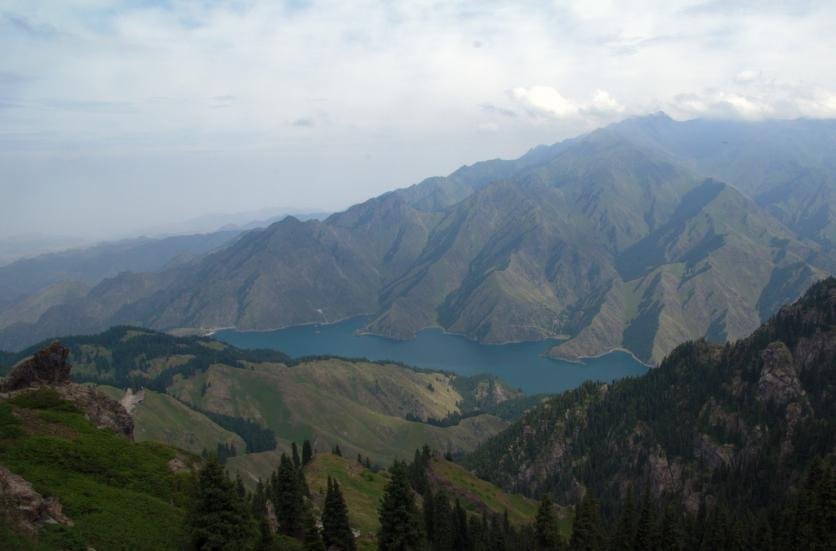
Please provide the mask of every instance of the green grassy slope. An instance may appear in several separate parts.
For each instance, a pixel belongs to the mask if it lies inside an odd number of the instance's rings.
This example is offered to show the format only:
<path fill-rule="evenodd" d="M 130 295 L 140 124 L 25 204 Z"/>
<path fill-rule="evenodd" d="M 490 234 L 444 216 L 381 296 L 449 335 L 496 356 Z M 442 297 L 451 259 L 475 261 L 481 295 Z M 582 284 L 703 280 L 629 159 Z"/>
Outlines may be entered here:
<path fill-rule="evenodd" d="M 205 415 L 183 404 L 169 395 L 145 389 L 143 400 L 137 404 L 131 413 L 135 424 L 134 436 L 136 441 L 153 441 L 165 443 L 199 455 L 204 450 L 214 451 L 219 443 L 233 446 L 242 453 L 247 448 L 240 436 L 219 426 Z M 118 388 L 102 385 L 98 389 L 117 401 L 124 395 L 124 391 Z"/>
<path fill-rule="evenodd" d="M 529 523 L 536 513 L 537 503 L 533 500 L 517 494 L 507 494 L 497 487 L 476 477 L 458 464 L 439 458 L 432 458 L 430 465 L 430 481 L 438 488 L 442 488 L 453 498 L 459 498 L 465 509 L 480 513 L 484 510 L 502 514 L 507 509 L 510 522 L 516 524 Z"/>
<path fill-rule="evenodd" d="M 314 503 L 318 506 L 322 506 L 328 476 L 338 481 L 347 504 L 351 525 L 361 532 L 360 547 L 374 548 L 368 535 L 375 534 L 379 527 L 377 508 L 389 476 L 385 471 L 376 473 L 363 467 L 355 460 L 327 453 L 316 455 L 311 463 L 304 468 Z M 475 514 L 480 514 L 484 511 L 502 514 L 507 508 L 512 524 L 523 524 L 533 522 L 538 503 L 525 497 L 506 493 L 490 483 L 480 480 L 459 465 L 439 458 L 434 458 L 431 463 L 430 480 L 436 490 L 443 488 L 451 498 L 459 498 L 465 509 Z M 570 528 L 568 520 L 561 520 L 561 527 L 567 535 Z"/>
<path fill-rule="evenodd" d="M 361 454 L 380 464 L 388 464 L 395 458 L 408 459 L 415 449 L 427 444 L 438 450 L 467 451 L 508 425 L 520 408 L 507 408 L 521 393 L 492 376 L 462 377 L 447 373 L 418 370 L 395 364 L 325 357 L 294 360 L 277 351 L 241 350 L 205 337 L 177 337 L 131 327 L 115 327 L 99 335 L 61 339 L 70 350 L 73 379 L 113 388 L 111 395 L 118 400 L 126 387 L 145 388 L 145 402 L 138 405 L 133 413 L 138 440 L 155 440 L 198 453 L 205 448 L 214 449 L 219 442 L 232 443 L 241 451 L 240 438 L 219 427 L 212 413 L 248 420 L 273 431 L 280 446 L 287 450 L 291 442 L 309 439 L 322 452 L 339 443 L 347 455 Z M 261 456 L 242 462 L 250 479 L 263 475 L 266 463 Z M 20 359 L 31 351 L 9 357 L 8 364 Z M 463 417 L 455 425 L 448 415 Z M 227 430 L 239 430 L 223 423 Z"/>
<path fill-rule="evenodd" d="M 40 391 L 33 400 L 31 395 L 0 401 L 0 465 L 25 478 L 41 495 L 58 497 L 65 513 L 74 522 L 74 526 L 65 528 L 52 527 L 42 532 L 37 549 L 83 549 L 88 546 L 98 549 L 179 549 L 185 541 L 182 529 L 183 509 L 191 482 L 190 475 L 173 473 L 166 464 L 179 454 L 173 449 L 160 444 L 131 442 L 110 431 L 97 429 L 69 404 L 52 393 Z M 20 549 L 35 548 L 36 543 L 19 538 Z"/>
<path fill-rule="evenodd" d="M 215 365 L 191 378 L 177 380 L 169 390 L 177 398 L 200 409 L 253 420 L 273 430 L 279 440 L 286 443 L 311 439 L 323 451 L 339 443 L 347 454 L 369 456 L 376 462 L 387 463 L 396 458 L 408 458 L 414 449 L 426 444 L 445 450 L 466 451 L 473 449 L 481 440 L 505 427 L 508 423 L 496 416 L 485 414 L 467 418 L 453 427 L 440 427 L 404 419 L 407 413 L 419 414 L 428 411 L 448 412 L 455 405 L 455 394 L 448 387 L 439 399 L 424 399 L 417 393 L 408 398 L 404 390 L 422 388 L 413 379 L 431 376 L 392 366 L 327 360 L 288 368 L 281 366 L 256 371 Z M 402 399 L 412 400 L 412 407 L 401 403 Z"/>
<path fill-rule="evenodd" d="M 317 507 L 321 509 L 323 505 L 329 476 L 339 482 L 349 513 L 349 518 L 352 528 L 360 531 L 359 543 L 361 548 L 367 547 L 373 549 L 374 536 L 379 528 L 378 513 L 378 504 L 384 493 L 384 489 L 390 476 L 384 471 L 375 473 L 353 460 L 329 454 L 318 454 L 310 464 L 305 467 L 305 472 L 312 499 Z"/>

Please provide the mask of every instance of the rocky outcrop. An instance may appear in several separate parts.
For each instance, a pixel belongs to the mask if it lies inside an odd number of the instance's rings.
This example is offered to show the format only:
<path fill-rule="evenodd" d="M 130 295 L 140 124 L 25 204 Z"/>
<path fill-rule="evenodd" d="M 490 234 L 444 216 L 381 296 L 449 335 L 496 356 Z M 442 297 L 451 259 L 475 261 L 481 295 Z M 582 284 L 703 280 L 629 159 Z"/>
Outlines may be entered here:
<path fill-rule="evenodd" d="M 129 439 L 133 439 L 134 425 L 132 417 L 122 405 L 101 393 L 91 386 L 75 384 L 72 383 L 55 388 L 61 396 L 72 403 L 85 414 L 85 417 L 99 428 L 109 429 Z"/>
<path fill-rule="evenodd" d="M 68 362 L 69 350 L 57 341 L 47 347 L 35 353 L 32 357 L 17 364 L 6 379 L 0 385 L 0 391 L 14 395 L 23 393 L 35 388 L 48 387 L 53 389 L 64 399 L 70 402 L 83 413 L 85 417 L 99 428 L 106 428 L 133 440 L 134 424 L 132 418 L 124 406 L 99 392 L 92 386 L 76 384 L 70 381 L 71 364 Z"/>
<path fill-rule="evenodd" d="M 0 466 L 0 513 L 11 521 L 16 528 L 30 533 L 47 524 L 59 524 L 65 526 L 73 526 L 73 521 L 63 514 L 61 502 L 55 497 L 44 497 L 33 489 L 32 485 L 24 479 Z"/>
<path fill-rule="evenodd" d="M 757 394 L 759 399 L 765 402 L 774 402 L 783 404 L 801 397 L 804 393 L 793 363 L 793 355 L 783 342 L 772 342 L 763 352 L 761 356 L 763 364 L 757 388 Z"/>
<path fill-rule="evenodd" d="M 61 385 L 69 383 L 71 366 L 68 361 L 69 350 L 56 341 L 49 346 L 36 353 L 30 358 L 19 363 L 15 366 L 0 387 L 0 391 L 8 392 L 34 386 L 49 385 Z"/>

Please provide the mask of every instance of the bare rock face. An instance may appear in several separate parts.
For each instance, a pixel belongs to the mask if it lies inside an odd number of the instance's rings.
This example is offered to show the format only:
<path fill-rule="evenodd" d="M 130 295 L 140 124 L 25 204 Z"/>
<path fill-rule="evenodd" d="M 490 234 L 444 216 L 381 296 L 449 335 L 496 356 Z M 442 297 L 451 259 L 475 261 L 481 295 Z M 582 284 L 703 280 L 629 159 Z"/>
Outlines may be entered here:
<path fill-rule="evenodd" d="M 67 361 L 69 350 L 56 341 L 46 348 L 38 352 L 32 357 L 16 365 L 2 384 L 1 390 L 8 392 L 33 386 L 48 385 L 61 385 L 69 383 L 71 366 Z"/>
<path fill-rule="evenodd" d="M 773 342 L 762 352 L 763 366 L 757 389 L 758 398 L 766 403 L 772 401 L 782 404 L 801 397 L 804 393 L 794 365 L 793 355 L 783 342 Z"/>
<path fill-rule="evenodd" d="M 28 481 L 0 466 L 0 512 L 8 518 L 21 529 L 30 532 L 34 532 L 40 527 L 47 524 L 59 524 L 65 526 L 72 526 L 74 522 L 63 514 L 61 504 L 57 498 L 49 497 L 45 498 L 33 489 Z"/>
<path fill-rule="evenodd" d="M 133 419 L 126 409 L 118 402 L 99 392 L 94 387 L 70 383 L 56 388 L 61 396 L 72 403 L 85 414 L 88 420 L 95 424 L 97 428 L 106 428 L 133 440 L 134 426 Z"/>
<path fill-rule="evenodd" d="M 731 466 L 734 456 L 734 448 L 731 444 L 719 445 L 712 441 L 710 437 L 704 434 L 698 434 L 695 438 L 693 446 L 693 450 L 695 457 L 706 464 L 712 471 L 723 467 L 727 467 Z"/>

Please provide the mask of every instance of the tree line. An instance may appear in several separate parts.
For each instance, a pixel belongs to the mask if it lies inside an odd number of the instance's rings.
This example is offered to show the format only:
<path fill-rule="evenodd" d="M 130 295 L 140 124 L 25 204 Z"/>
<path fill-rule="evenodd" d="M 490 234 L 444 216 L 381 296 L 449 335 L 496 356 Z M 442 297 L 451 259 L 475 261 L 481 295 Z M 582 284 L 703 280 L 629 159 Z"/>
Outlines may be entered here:
<path fill-rule="evenodd" d="M 282 454 L 277 468 L 266 481 L 259 481 L 254 492 L 247 492 L 240 477 L 234 480 L 229 477 L 214 454 L 208 458 L 198 474 L 194 495 L 185 522 L 190 548 L 201 550 L 253 550 L 302 549 L 312 551 L 356 551 L 355 538 L 348 521 L 348 510 L 339 483 L 329 476 L 321 514 L 317 514 L 310 499 L 310 493 L 303 469 L 313 458 L 313 449 L 309 441 L 304 441 L 301 454 L 293 442 L 291 454 Z"/>
<path fill-rule="evenodd" d="M 460 499 L 433 485 L 427 473 L 434 453 L 426 446 L 415 452 L 412 462 L 396 462 L 388 469 L 389 477 L 378 510 L 380 525 L 376 538 L 380 551 L 570 551 L 607 551 L 611 550 L 660 551 L 831 549 L 836 538 L 836 478 L 830 461 L 816 459 L 798 492 L 770 516 L 739 518 L 720 501 L 711 508 L 705 502 L 696 515 L 688 515 L 683 508 L 654 496 L 648 487 L 638 494 L 630 486 L 611 521 L 601 515 L 600 502 L 587 492 L 570 511 L 562 510 L 546 495 L 541 498 L 534 520 L 526 525 L 511 524 L 507 510 L 503 513 L 466 511 Z M 313 447 L 305 440 L 301 454 L 294 442 L 290 454 L 282 454 L 277 469 L 248 494 L 240 478 L 231 480 L 216 457 L 210 457 L 200 471 L 194 499 L 185 523 L 192 548 L 203 550 L 226 549 L 251 549 L 260 551 L 278 549 L 356 551 L 355 535 L 349 523 L 349 511 L 339 483 L 329 476 L 321 512 L 315 511 L 303 469 L 313 458 Z M 564 534 L 561 530 L 561 515 L 571 522 L 571 530 Z"/>

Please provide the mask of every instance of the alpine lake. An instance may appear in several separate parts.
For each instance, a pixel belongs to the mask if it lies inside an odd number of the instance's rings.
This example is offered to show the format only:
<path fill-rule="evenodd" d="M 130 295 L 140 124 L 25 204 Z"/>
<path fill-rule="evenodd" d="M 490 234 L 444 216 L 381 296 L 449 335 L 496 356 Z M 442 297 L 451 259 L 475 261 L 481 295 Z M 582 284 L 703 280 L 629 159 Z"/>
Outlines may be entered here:
<path fill-rule="evenodd" d="M 589 380 L 610 381 L 629 376 L 639 376 L 649 368 L 625 352 L 614 351 L 602 356 L 573 362 L 546 357 L 545 354 L 557 341 L 526 342 L 494 345 L 482 344 L 437 330 L 426 330 L 418 333 L 414 339 L 403 341 L 359 333 L 369 318 L 360 316 L 332 324 L 314 324 L 295 326 L 273 331 L 248 331 L 220 330 L 212 336 L 239 348 L 279 350 L 293 357 L 327 355 L 375 360 L 390 360 L 421 368 L 453 372 L 465 376 L 487 373 L 495 375 L 528 394 L 555 393 L 574 388 Z"/>

